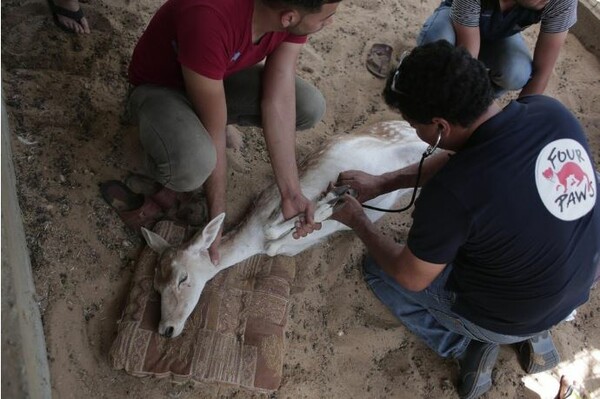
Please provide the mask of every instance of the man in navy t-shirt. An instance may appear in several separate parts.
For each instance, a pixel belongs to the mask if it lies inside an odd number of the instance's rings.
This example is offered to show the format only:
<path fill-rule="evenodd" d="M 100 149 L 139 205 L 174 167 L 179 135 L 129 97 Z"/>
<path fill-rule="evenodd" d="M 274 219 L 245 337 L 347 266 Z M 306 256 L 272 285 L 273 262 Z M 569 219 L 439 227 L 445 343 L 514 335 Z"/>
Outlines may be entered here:
<path fill-rule="evenodd" d="M 557 101 L 541 95 L 523 97 L 502 109 L 493 101 L 493 92 L 485 67 L 464 49 L 440 41 L 414 49 L 391 75 L 384 93 L 388 104 L 400 111 L 422 140 L 445 150 L 424 163 L 422 176 L 425 181 L 413 214 L 414 219 L 406 246 L 402 246 L 379 232 L 364 214 L 360 203 L 386 192 L 415 184 L 414 167 L 381 176 L 370 176 L 354 171 L 343 172 L 337 181 L 356 189 L 357 199 L 347 196 L 344 207 L 332 217 L 354 229 L 367 246 L 370 256 L 365 265 L 365 277 L 374 292 L 405 325 L 441 356 L 458 359 L 461 369 L 458 388 L 461 398 L 476 398 L 491 388 L 491 374 L 498 352 L 498 345 L 516 343 L 521 363 L 527 372 L 538 372 L 554 367 L 560 360 L 548 331 L 563 320 L 588 299 L 600 259 L 600 211 L 597 179 L 583 129 L 573 115 Z"/>

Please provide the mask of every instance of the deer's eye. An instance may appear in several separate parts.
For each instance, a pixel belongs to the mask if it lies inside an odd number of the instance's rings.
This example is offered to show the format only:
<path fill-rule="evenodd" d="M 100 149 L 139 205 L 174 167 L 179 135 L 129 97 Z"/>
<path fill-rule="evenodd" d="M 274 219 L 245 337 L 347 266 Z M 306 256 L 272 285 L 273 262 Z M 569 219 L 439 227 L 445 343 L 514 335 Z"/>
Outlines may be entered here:
<path fill-rule="evenodd" d="M 183 275 L 180 279 L 178 283 L 179 286 L 183 283 L 188 279 L 188 275 L 186 274 L 184 275 Z"/>

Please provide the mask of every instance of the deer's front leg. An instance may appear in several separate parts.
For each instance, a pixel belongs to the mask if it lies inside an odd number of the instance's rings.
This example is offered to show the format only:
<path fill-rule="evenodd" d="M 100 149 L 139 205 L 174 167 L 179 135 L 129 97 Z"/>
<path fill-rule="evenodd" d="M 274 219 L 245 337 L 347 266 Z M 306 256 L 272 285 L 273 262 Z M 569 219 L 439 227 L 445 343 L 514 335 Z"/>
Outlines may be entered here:
<path fill-rule="evenodd" d="M 267 242 L 265 246 L 265 253 L 269 256 L 283 255 L 288 256 L 293 256 L 305 250 L 318 242 L 322 239 L 337 231 L 350 229 L 341 223 L 331 219 L 329 219 L 322 222 L 322 228 L 319 230 L 312 233 L 305 237 L 294 239 L 291 234 L 283 236 L 282 238 Z"/>
<path fill-rule="evenodd" d="M 295 225 L 299 218 L 299 215 L 288 220 L 266 225 L 264 231 L 265 237 L 267 241 L 281 239 L 287 236 L 291 236 L 295 229 Z M 327 219 L 332 215 L 334 207 L 340 197 L 334 190 L 330 191 L 322 198 L 317 202 L 314 217 L 315 223 L 320 223 Z"/>

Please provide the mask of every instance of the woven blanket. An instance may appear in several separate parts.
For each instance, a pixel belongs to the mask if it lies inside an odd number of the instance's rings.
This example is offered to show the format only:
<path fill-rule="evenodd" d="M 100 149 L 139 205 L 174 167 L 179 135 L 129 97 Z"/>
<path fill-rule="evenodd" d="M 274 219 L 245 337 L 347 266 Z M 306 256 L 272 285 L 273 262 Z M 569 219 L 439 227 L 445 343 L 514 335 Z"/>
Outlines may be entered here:
<path fill-rule="evenodd" d="M 191 380 L 201 383 L 221 383 L 243 387 L 258 392 L 272 392 L 279 387 L 282 376 L 284 348 L 284 330 L 287 322 L 290 285 L 295 275 L 295 264 L 293 258 L 255 256 L 221 272 L 206 285 L 198 304 L 188 320 L 182 334 L 175 338 L 164 338 L 157 333 L 160 316 L 160 296 L 153 288 L 154 271 L 158 256 L 149 247 L 145 247 L 140 254 L 134 274 L 130 292 L 121 318 L 118 323 L 118 333 L 109 353 L 110 362 L 114 368 L 123 370 L 135 376 L 171 377 L 174 381 L 183 382 Z M 153 230 L 172 244 L 177 245 L 184 239 L 185 229 L 168 221 L 160 221 Z"/>

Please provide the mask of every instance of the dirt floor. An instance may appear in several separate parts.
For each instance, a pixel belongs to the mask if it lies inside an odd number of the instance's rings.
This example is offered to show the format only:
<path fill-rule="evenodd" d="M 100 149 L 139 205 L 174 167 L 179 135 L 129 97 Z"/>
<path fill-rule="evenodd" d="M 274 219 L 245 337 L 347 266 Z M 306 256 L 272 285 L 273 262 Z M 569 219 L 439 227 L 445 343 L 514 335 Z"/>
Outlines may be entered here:
<path fill-rule="evenodd" d="M 195 387 L 188 384 L 176 385 L 167 380 L 141 379 L 111 369 L 107 357 L 131 279 L 135 259 L 142 241 L 127 229 L 99 195 L 98 183 L 142 170 L 136 128 L 122 123 L 121 116 L 128 89 L 126 70 L 134 44 L 161 1 L 92 0 L 82 5 L 94 33 L 79 37 L 61 31 L 54 26 L 46 3 L 39 1 L 2 0 L 2 84 L 9 113 L 19 194 L 47 344 L 53 394 L 57 398 L 216 398 L 247 398 L 260 396 L 230 387 Z M 349 232 L 298 256 L 298 274 L 293 288 L 282 386 L 273 398 L 454 398 L 455 363 L 440 359 L 397 322 L 369 291 L 358 272 L 365 247 Z M 380 95 L 384 82 L 370 75 L 364 67 L 367 49 L 375 42 L 390 43 L 398 56 L 403 48 L 411 47 L 421 24 L 436 5 L 436 0 L 393 0 L 371 1 L 344 0 L 333 25 L 310 38 L 301 56 L 299 74 L 319 87 L 327 99 L 328 113 L 316 128 L 298 135 L 299 154 L 306 154 L 329 136 L 377 121 L 400 117 L 387 109 Z M 597 288 L 574 320 L 556 327 L 554 338 L 564 360 L 555 370 L 533 377 L 524 375 L 511 348 L 502 348 L 494 377 L 496 383 L 487 398 L 552 398 L 562 373 L 582 382 L 594 397 L 600 397 L 600 296 Z M 570 34 L 546 93 L 563 101 L 575 114 L 586 129 L 598 167 L 600 158 L 600 63 Z M 244 129 L 244 150 L 230 150 L 229 211 L 227 226 L 234 224 L 255 195 L 271 181 L 271 169 L 259 129 Z M 400 241 L 405 240 L 410 220 L 406 216 L 385 217 L 379 225 Z M 525 36 L 532 47 L 537 32 L 534 28 Z"/>

